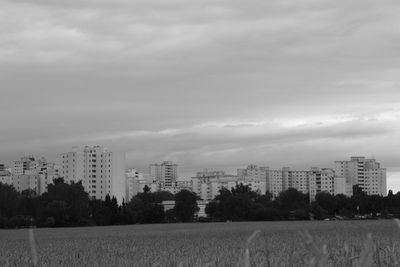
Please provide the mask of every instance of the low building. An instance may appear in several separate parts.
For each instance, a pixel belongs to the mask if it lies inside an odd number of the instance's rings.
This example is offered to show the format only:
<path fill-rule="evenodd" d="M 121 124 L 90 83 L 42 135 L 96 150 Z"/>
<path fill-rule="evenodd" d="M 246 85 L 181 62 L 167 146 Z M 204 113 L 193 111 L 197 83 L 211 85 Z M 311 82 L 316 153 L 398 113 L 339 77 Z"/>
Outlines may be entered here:
<path fill-rule="evenodd" d="M 196 213 L 195 216 L 199 218 L 202 217 L 207 217 L 207 215 L 205 211 L 206 207 L 206 206 L 209 202 L 210 201 L 201 200 L 197 200 L 197 205 L 199 209 Z M 163 207 L 165 212 L 166 212 L 169 210 L 170 210 L 174 209 L 175 205 L 175 200 L 166 200 L 168 201 L 164 201 L 161 203 Z"/>

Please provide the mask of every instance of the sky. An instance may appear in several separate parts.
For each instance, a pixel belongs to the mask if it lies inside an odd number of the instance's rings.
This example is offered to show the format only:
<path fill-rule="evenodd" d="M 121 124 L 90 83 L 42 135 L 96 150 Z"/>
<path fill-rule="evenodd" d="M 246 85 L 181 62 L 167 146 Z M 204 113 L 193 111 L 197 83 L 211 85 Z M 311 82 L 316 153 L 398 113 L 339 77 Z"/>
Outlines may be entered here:
<path fill-rule="evenodd" d="M 313 166 L 334 167 L 334 160 L 347 160 L 351 156 L 375 157 L 388 172 L 388 188 L 400 191 L 400 9 L 400 2 L 395 0 L 370 1 L 366 0 L 339 1 L 317 0 L 204 0 L 200 1 L 184 0 L 56 0 L 0 0 L 0 161 L 8 164 L 24 155 L 46 156 L 51 159 L 77 145 L 103 145 L 110 150 L 126 152 L 127 166 L 147 172 L 149 164 L 169 160 L 178 163 L 181 176 L 188 177 L 204 169 L 225 170 L 230 173 L 251 163 L 279 169 L 284 166 L 306 170 Z"/>

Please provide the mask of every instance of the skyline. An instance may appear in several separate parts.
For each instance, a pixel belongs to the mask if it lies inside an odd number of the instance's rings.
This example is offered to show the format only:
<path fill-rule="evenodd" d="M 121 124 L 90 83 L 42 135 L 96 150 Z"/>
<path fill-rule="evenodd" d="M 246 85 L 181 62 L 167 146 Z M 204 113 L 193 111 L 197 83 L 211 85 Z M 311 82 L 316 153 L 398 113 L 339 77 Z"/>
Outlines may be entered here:
<path fill-rule="evenodd" d="M 233 169 L 227 171 L 227 170 L 208 168 L 199 169 L 194 172 L 179 175 L 179 166 L 176 162 L 168 161 L 162 161 L 164 162 L 152 163 L 148 165 L 149 169 L 147 171 L 130 166 L 125 166 L 125 173 L 129 178 L 128 173 L 132 170 L 137 171 L 146 175 L 152 176 L 152 172 L 156 172 L 151 170 L 152 166 L 157 165 L 161 165 L 165 163 L 169 163 L 177 166 L 177 181 L 189 181 L 195 177 L 197 177 L 198 173 L 207 172 L 219 172 L 221 171 L 228 175 L 239 176 L 239 171 L 242 171 L 252 166 L 263 168 L 266 167 L 270 170 L 282 170 L 286 169 L 288 170 L 297 172 L 298 171 L 304 172 L 305 171 L 311 171 L 316 168 L 322 170 L 332 170 L 334 174 L 336 166 L 324 166 L 308 165 L 312 166 L 307 169 L 303 169 L 293 168 L 287 165 L 283 165 L 278 168 L 272 168 L 266 165 L 259 165 L 252 163 L 248 163 L 248 165 L 242 166 L 237 166 Z M 44 158 L 45 157 L 39 157 L 32 155 L 28 155 L 21 157 L 21 161 L 24 158 L 31 158 L 36 161 L 42 159 L 46 162 L 53 163 L 60 167 L 64 161 L 63 162 L 64 155 L 70 154 L 67 152 L 63 152 L 65 153 L 60 154 L 57 160 Z M 392 191 L 395 193 L 400 191 L 396 191 L 396 188 L 390 186 L 393 185 L 387 183 L 387 169 L 378 162 L 381 168 L 385 169 L 385 176 L 386 192 Z M 350 158 L 351 162 L 355 158 L 363 158 L 367 160 L 371 159 L 375 161 L 377 158 L 369 158 L 361 155 L 356 156 L 352 155 Z M 113 153 L 113 151 L 109 151 L 107 148 L 97 145 L 93 147 L 99 147 L 104 151 Z M 349 159 L 336 161 L 332 163 L 335 164 L 338 162 L 348 162 Z M 77 151 L 78 147 L 75 146 L 71 151 Z M 79 147 L 82 149 L 86 147 L 91 148 L 89 145 L 84 147 Z M 11 167 L 6 165 L 5 168 L 9 168 Z M 61 175 L 60 175 L 61 178 L 66 178 Z"/>
<path fill-rule="evenodd" d="M 278 1 L 204 1 L 200 2 L 176 0 L 126 1 L 70 1 L 26 0 L 12 1 L 0 0 L 0 70 L 2 103 L 0 107 L 0 163 L 10 164 L 21 156 L 32 154 L 52 158 L 76 145 L 103 145 L 111 150 L 127 152 L 127 166 L 144 171 L 152 163 L 170 160 L 178 163 L 183 174 L 210 168 L 229 172 L 252 163 L 277 168 L 287 165 L 294 169 L 308 169 L 310 164 L 329 168 L 334 161 L 360 155 L 377 158 L 388 171 L 388 187 L 400 192 L 400 51 L 398 46 L 400 33 L 400 2 L 385 0 L 378 7 L 371 1 L 331 2 L 326 0 Z"/>

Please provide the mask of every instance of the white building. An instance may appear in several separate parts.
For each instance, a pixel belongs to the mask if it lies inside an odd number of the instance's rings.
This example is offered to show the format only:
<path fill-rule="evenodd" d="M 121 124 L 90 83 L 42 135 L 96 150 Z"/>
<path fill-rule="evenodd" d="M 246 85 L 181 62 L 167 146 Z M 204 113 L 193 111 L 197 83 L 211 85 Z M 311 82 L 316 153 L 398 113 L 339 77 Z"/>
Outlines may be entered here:
<path fill-rule="evenodd" d="M 173 183 L 172 186 L 166 186 L 162 184 L 160 184 L 160 191 L 165 191 L 169 192 L 173 194 L 176 194 L 182 190 L 185 190 L 192 191 L 192 181 L 177 181 Z"/>
<path fill-rule="evenodd" d="M 321 169 L 317 168 L 312 168 L 309 172 L 309 189 L 310 201 L 311 201 L 315 200 L 315 196 L 319 193 L 324 192 L 334 195 L 336 193 L 334 184 L 335 182 L 335 174 L 333 169 L 325 168 Z"/>
<path fill-rule="evenodd" d="M 240 177 L 233 175 L 228 175 L 223 171 L 208 171 L 198 172 L 195 177 L 192 178 L 192 191 L 198 195 L 202 200 L 210 200 L 214 199 L 218 194 L 219 196 L 219 191 L 223 188 L 230 190 L 240 184 L 248 186 L 253 190 L 261 194 L 265 194 L 266 190 L 266 182 L 264 178 L 261 179 L 258 175 L 259 170 L 257 171 L 254 169 L 255 165 L 250 165 L 249 170 L 251 167 L 253 173 L 251 175 L 247 174 L 245 170 L 239 168 Z"/>
<path fill-rule="evenodd" d="M 126 201 L 128 202 L 135 196 L 139 193 L 145 192 L 144 191 L 145 186 L 147 186 L 150 190 L 150 192 L 155 192 L 159 191 L 160 187 L 161 186 L 154 181 L 153 181 L 151 177 L 147 176 L 133 168 L 134 169 L 128 169 L 126 172 Z"/>
<path fill-rule="evenodd" d="M 126 197 L 126 187 L 125 164 L 125 154 L 121 152 L 109 152 L 104 148 L 100 146 L 86 146 L 82 148 L 75 147 L 70 151 L 60 155 L 60 176 L 64 178 L 65 182 L 76 182 L 81 181 L 84 188 L 91 198 L 104 199 L 108 195 L 116 197 L 118 202 L 121 203 Z"/>
<path fill-rule="evenodd" d="M 177 181 L 178 177 L 178 165 L 170 161 L 164 161 L 163 163 L 159 164 L 151 164 L 149 169 L 150 173 L 150 175 L 154 180 L 163 184 L 163 186 L 170 187 Z"/>
<path fill-rule="evenodd" d="M 37 160 L 31 156 L 29 157 L 22 157 L 21 159 L 14 162 L 13 174 L 11 178 L 11 183 L 17 191 L 21 192 L 29 189 L 35 191 L 39 196 L 47 191 L 47 186 L 53 183 L 53 180 L 58 178 L 58 168 L 56 164 L 49 162 L 44 158 Z"/>
<path fill-rule="evenodd" d="M 374 195 L 375 194 L 385 196 L 387 192 L 386 183 L 386 169 L 380 167 L 380 163 L 379 163 L 374 159 L 367 159 L 364 157 L 351 157 L 350 161 L 335 161 L 335 170 L 336 176 L 341 177 L 345 179 L 347 184 L 350 184 L 351 186 L 358 185 L 363 189 L 363 191 L 370 195 Z"/>
<path fill-rule="evenodd" d="M 30 157 L 22 157 L 21 159 L 14 162 L 13 175 L 17 175 L 30 174 L 35 172 L 36 171 L 37 163 L 34 157 L 32 156 L 28 156 Z"/>
<path fill-rule="evenodd" d="M 283 174 L 282 170 L 268 170 L 267 173 L 267 182 L 266 191 L 267 191 L 272 194 L 274 198 L 278 196 L 283 190 L 284 192 L 283 181 Z"/>
<path fill-rule="evenodd" d="M 199 218 L 202 217 L 207 217 L 207 215 L 205 211 L 206 207 L 209 202 L 210 201 L 202 200 L 197 200 L 197 205 L 199 209 L 195 214 L 195 216 Z M 175 205 L 175 200 L 165 200 L 167 201 L 162 201 L 161 205 L 163 206 L 164 210 L 164 212 L 174 209 Z"/>
<path fill-rule="evenodd" d="M 5 168 L 1 171 L 0 172 L 0 183 L 8 185 L 12 185 L 12 176 L 11 172 L 5 170 Z"/>
<path fill-rule="evenodd" d="M 270 192 L 274 197 L 278 197 L 281 192 L 286 190 L 290 188 L 294 188 L 303 193 L 309 193 L 309 171 L 297 170 L 292 170 L 288 167 L 283 167 L 282 170 L 271 170 L 267 168 L 267 184 L 266 191 Z"/>
<path fill-rule="evenodd" d="M 265 194 L 267 191 L 267 177 L 269 169 L 268 167 L 259 167 L 256 165 L 249 165 L 244 169 L 239 169 L 237 170 L 237 174 L 238 182 L 243 183 L 241 184 L 250 186 L 253 191 L 257 191 L 261 194 Z"/>
<path fill-rule="evenodd" d="M 207 170 L 202 172 L 198 172 L 195 177 L 192 178 L 192 191 L 198 195 L 202 200 L 211 200 L 215 198 L 219 194 L 219 190 L 220 190 L 224 187 L 230 190 L 231 188 L 236 186 L 237 176 L 232 175 L 228 175 L 223 171 L 209 171 Z"/>

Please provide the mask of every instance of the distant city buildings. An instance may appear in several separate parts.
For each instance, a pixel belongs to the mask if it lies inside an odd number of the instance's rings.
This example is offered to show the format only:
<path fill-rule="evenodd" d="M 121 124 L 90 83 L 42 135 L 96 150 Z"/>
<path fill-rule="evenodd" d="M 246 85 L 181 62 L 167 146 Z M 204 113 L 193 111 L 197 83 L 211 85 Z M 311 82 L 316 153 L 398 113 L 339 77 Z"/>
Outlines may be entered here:
<path fill-rule="evenodd" d="M 133 197 L 140 193 L 144 192 L 144 188 L 147 186 L 149 188 L 150 192 L 156 192 L 160 190 L 160 185 L 155 182 L 150 176 L 146 175 L 139 171 L 135 169 L 128 169 L 126 172 L 126 201 L 130 201 Z"/>
<path fill-rule="evenodd" d="M 10 171 L 6 170 L 6 168 L 4 164 L 0 164 L 0 183 L 7 184 L 7 185 L 11 185 L 12 183 L 12 173 Z"/>
<path fill-rule="evenodd" d="M 309 194 L 311 201 L 315 199 L 316 194 L 326 192 L 334 195 L 341 194 L 351 196 L 353 192 L 353 186 L 358 185 L 369 195 L 380 195 L 385 196 L 387 191 L 386 184 L 386 169 L 380 168 L 380 164 L 374 159 L 365 159 L 365 157 L 351 157 L 350 161 L 335 161 L 335 169 L 314 167 L 309 170 L 292 170 L 288 167 L 284 167 L 280 170 L 272 170 L 267 167 L 259 167 L 255 165 L 250 165 L 245 169 L 237 169 L 237 176 L 224 174 L 226 173 L 222 171 L 207 171 L 197 173 L 196 177 L 192 177 L 192 191 L 199 195 L 202 200 L 211 200 L 218 194 L 220 189 L 224 187 L 230 189 L 238 184 L 248 185 L 255 191 L 264 194 L 269 191 L 276 198 L 280 193 L 290 188 L 294 188 L 305 194 Z"/>
<path fill-rule="evenodd" d="M 160 182 L 163 186 L 168 187 L 170 187 L 177 181 L 178 177 L 178 165 L 173 163 L 170 161 L 164 161 L 163 163 L 159 164 L 151 164 L 149 169 L 150 175 L 156 182 Z"/>
<path fill-rule="evenodd" d="M 201 200 L 208 201 L 214 199 L 222 188 L 230 189 L 239 184 L 248 185 L 252 190 L 262 194 L 269 192 L 275 198 L 282 192 L 290 188 L 294 188 L 310 196 L 310 201 L 313 201 L 318 193 L 325 192 L 335 195 L 340 194 L 351 196 L 353 192 L 353 186 L 357 185 L 369 195 L 386 195 L 386 169 L 381 167 L 379 162 L 374 159 L 367 159 L 363 157 L 352 157 L 346 161 L 335 161 L 334 168 L 324 168 L 314 167 L 308 170 L 291 170 L 288 166 L 277 170 L 250 164 L 246 168 L 238 169 L 236 174 L 227 174 L 223 171 L 206 170 L 199 172 L 189 180 L 180 180 L 178 176 L 178 165 L 170 161 L 150 165 L 148 175 L 135 169 L 125 169 L 125 153 L 110 152 L 100 146 L 86 146 L 84 147 L 73 147 L 70 151 L 60 154 L 58 165 L 43 158 L 37 160 L 33 156 L 23 157 L 14 162 L 12 170 L 0 163 L 0 183 L 12 185 L 20 192 L 29 189 L 41 194 L 47 191 L 47 186 L 52 183 L 54 179 L 61 177 L 68 183 L 81 181 L 84 188 L 90 197 L 97 199 L 105 199 L 106 195 L 115 196 L 119 203 L 130 201 L 133 197 L 142 192 L 147 188 L 150 192 L 167 191 L 175 194 L 182 190 L 189 190 L 197 194 Z"/>
<path fill-rule="evenodd" d="M 82 181 L 82 184 L 86 192 L 88 192 L 89 196 L 96 199 L 104 199 L 108 195 L 116 197 L 117 200 L 120 204 L 126 197 L 126 186 L 125 163 L 125 154 L 117 152 L 109 152 L 104 147 L 98 146 L 86 146 L 82 148 L 75 147 L 70 151 L 60 154 L 60 176 L 63 177 L 66 182 L 75 182 Z"/>
<path fill-rule="evenodd" d="M 241 184 L 249 186 L 252 190 L 257 192 L 261 194 L 265 194 L 266 190 L 266 179 L 265 170 L 263 167 L 259 168 L 254 165 L 250 165 L 245 169 L 238 169 L 237 174 L 239 175 L 233 175 L 227 174 L 223 171 L 211 171 L 207 170 L 202 172 L 198 172 L 195 177 L 192 177 L 192 191 L 196 193 L 201 199 L 206 200 L 210 200 L 215 198 L 219 193 L 222 188 L 230 189 L 240 183 Z"/>
<path fill-rule="evenodd" d="M 0 171 L 0 182 L 6 184 L 13 185 L 16 190 L 20 192 L 27 190 L 32 190 L 38 195 L 42 194 L 47 191 L 47 186 L 52 183 L 54 179 L 58 178 L 58 171 L 57 167 L 55 163 L 48 162 L 45 158 L 36 159 L 32 156 L 27 157 L 23 157 L 18 160 L 14 162 L 12 173 L 3 166 L 3 171 Z"/>
<path fill-rule="evenodd" d="M 35 160 L 36 159 L 32 156 L 28 156 L 30 157 L 22 157 L 21 159 L 14 162 L 13 174 L 16 175 L 21 175 L 34 173 L 36 169 L 37 163 Z"/>
<path fill-rule="evenodd" d="M 379 195 L 386 195 L 387 190 L 386 186 L 386 169 L 380 167 L 380 163 L 379 163 L 374 159 L 367 159 L 364 157 L 351 157 L 350 161 L 335 161 L 335 175 L 345 180 L 347 184 L 354 185 L 359 185 L 367 194 L 372 195 L 376 194 Z"/>

